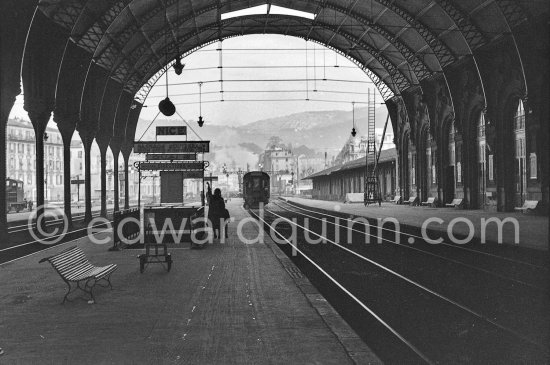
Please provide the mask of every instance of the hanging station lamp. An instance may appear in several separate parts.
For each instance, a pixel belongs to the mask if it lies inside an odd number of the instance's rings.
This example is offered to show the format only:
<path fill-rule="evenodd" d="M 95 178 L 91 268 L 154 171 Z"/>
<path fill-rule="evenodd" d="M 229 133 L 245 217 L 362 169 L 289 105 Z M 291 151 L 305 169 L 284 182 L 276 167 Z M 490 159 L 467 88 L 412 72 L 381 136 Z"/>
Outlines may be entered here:
<path fill-rule="evenodd" d="M 160 112 L 166 116 L 171 116 L 175 114 L 176 110 L 175 106 L 168 96 L 169 92 L 168 87 L 169 83 L 168 76 L 168 63 L 165 68 L 166 82 L 166 98 L 160 101 L 158 107 Z M 165 37 L 165 48 L 166 50 L 165 55 L 167 61 L 167 34 Z M 165 9 L 165 30 L 168 24 L 167 23 L 166 6 Z"/>
<path fill-rule="evenodd" d="M 355 127 L 355 110 L 354 108 L 355 102 L 352 102 L 352 122 L 353 124 L 351 133 L 352 137 L 355 137 L 357 133 Z"/>
<path fill-rule="evenodd" d="M 185 67 L 185 64 L 182 64 L 180 55 L 178 55 L 175 60 L 175 61 L 173 65 L 174 70 L 177 75 L 181 75 L 184 67 Z"/>
<path fill-rule="evenodd" d="M 181 60 L 181 56 L 179 52 L 179 45 L 176 41 L 176 49 L 177 51 L 175 61 L 173 65 L 173 68 L 176 74 L 177 75 L 181 75 L 184 67 L 185 67 L 185 64 L 182 64 Z M 176 2 L 176 19 L 179 19 L 179 2 L 180 1 Z"/>
<path fill-rule="evenodd" d="M 202 82 L 200 82 L 198 83 L 199 87 L 199 117 L 197 122 L 200 128 L 201 127 L 202 127 L 204 123 L 204 121 L 202 115 Z"/>

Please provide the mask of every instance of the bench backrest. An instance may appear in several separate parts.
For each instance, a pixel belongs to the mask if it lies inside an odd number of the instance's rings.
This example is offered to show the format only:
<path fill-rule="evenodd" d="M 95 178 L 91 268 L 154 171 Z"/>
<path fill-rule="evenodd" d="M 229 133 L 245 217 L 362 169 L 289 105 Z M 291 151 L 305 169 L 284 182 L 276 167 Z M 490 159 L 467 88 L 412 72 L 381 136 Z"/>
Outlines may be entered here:
<path fill-rule="evenodd" d="M 523 208 L 532 209 L 536 209 L 537 206 L 539 201 L 535 200 L 526 200 L 524 203 Z"/>
<path fill-rule="evenodd" d="M 70 273 L 75 267 L 79 267 L 83 265 L 89 264 L 89 263 L 83 251 L 77 246 L 73 246 L 55 255 L 39 261 L 42 262 L 46 260 L 50 262 L 54 268 L 58 271 L 61 276 L 64 276 Z"/>
<path fill-rule="evenodd" d="M 463 199 L 461 198 L 456 198 L 458 199 L 453 199 L 452 203 L 450 204 L 455 205 L 459 205 L 461 204 Z"/>
<path fill-rule="evenodd" d="M 415 196 L 411 196 L 409 200 L 410 203 L 414 203 L 412 202 L 416 201 L 417 197 Z"/>
<path fill-rule="evenodd" d="M 435 197 L 430 197 L 427 199 L 427 203 L 432 204 L 435 202 Z"/>

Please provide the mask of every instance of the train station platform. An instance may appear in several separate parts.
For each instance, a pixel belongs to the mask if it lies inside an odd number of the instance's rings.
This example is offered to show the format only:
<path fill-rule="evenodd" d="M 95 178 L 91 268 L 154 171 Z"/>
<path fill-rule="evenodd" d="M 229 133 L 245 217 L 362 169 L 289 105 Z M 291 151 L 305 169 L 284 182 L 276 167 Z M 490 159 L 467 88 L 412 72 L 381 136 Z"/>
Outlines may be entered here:
<path fill-rule="evenodd" d="M 482 227 L 482 218 L 486 222 L 493 217 L 503 221 L 507 218 L 517 219 L 519 230 L 519 246 L 548 251 L 548 240 L 549 222 L 548 217 L 516 212 L 492 212 L 481 210 L 469 210 L 450 208 L 434 208 L 426 206 L 420 206 L 398 205 L 393 203 L 383 202 L 381 206 L 377 204 L 369 206 L 362 204 L 347 204 L 340 202 L 309 199 L 294 197 L 287 197 L 283 199 L 305 206 L 331 211 L 336 211 L 356 216 L 363 216 L 369 218 L 395 218 L 402 227 L 408 226 L 419 228 L 430 218 L 438 218 L 443 221 L 431 221 L 427 226 L 429 230 L 438 231 L 445 234 L 451 224 L 453 234 L 460 238 L 467 237 L 473 226 L 473 239 L 479 241 L 481 237 Z M 509 223 L 502 224 L 502 238 L 499 242 L 499 229 L 496 223 L 483 224 L 485 230 L 487 243 L 499 243 L 510 245 L 515 245 L 515 229 L 513 224 Z M 472 223 L 471 228 L 464 222 L 450 223 L 456 218 L 463 218 Z"/>
<path fill-rule="evenodd" d="M 124 364 L 228 364 L 305 363 L 314 364 L 379 363 L 378 359 L 325 300 L 276 245 L 265 235 L 265 243 L 244 244 L 237 235 L 237 223 L 249 215 L 241 208 L 242 199 L 233 199 L 227 206 L 235 220 L 230 226 L 229 237 L 224 244 L 216 240 L 201 250 L 191 250 L 186 244 L 170 249 L 173 259 L 172 271 L 167 272 L 159 265 L 150 265 L 142 275 L 136 255 L 143 250 L 107 251 L 108 245 L 93 244 L 87 237 L 0 266 L 0 346 L 4 351 L 0 363 L 95 364 L 101 363 Z M 37 263 L 41 259 L 54 254 L 74 244 L 80 246 L 93 264 L 100 265 L 115 263 L 119 267 L 112 276 L 113 290 L 99 288 L 94 290 L 96 304 L 78 301 L 60 304 L 67 287 L 48 263 Z M 257 236 L 258 226 L 248 222 L 243 227 L 244 236 L 250 238 Z M 107 237 L 111 232 L 96 233 L 97 238 Z"/>

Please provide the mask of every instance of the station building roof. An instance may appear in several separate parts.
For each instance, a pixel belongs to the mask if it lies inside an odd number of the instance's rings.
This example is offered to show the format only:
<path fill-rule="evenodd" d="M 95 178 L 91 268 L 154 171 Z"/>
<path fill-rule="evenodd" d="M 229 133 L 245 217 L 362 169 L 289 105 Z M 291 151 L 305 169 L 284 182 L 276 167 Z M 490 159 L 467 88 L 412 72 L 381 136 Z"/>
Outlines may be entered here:
<path fill-rule="evenodd" d="M 326 169 L 313 174 L 306 177 L 301 180 L 307 180 L 311 179 L 322 178 L 330 175 L 334 175 L 352 170 L 360 169 L 364 169 L 366 160 L 364 157 L 339 165 L 330 167 Z M 391 161 L 395 161 L 397 156 L 396 149 L 392 148 L 393 149 L 381 150 L 380 156 L 379 163 L 382 163 Z"/>

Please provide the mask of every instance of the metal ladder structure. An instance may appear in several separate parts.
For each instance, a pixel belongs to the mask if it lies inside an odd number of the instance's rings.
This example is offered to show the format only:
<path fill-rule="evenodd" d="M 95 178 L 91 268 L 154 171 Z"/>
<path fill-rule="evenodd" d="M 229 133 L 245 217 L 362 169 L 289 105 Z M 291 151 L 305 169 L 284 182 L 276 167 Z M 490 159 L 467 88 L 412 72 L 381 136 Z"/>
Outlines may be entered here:
<path fill-rule="evenodd" d="M 366 155 L 365 178 L 364 203 L 366 205 L 374 203 L 381 203 L 378 185 L 378 180 L 376 174 L 376 145 L 375 124 L 376 120 L 375 113 L 376 103 L 374 90 L 368 89 L 367 98 L 367 146 Z"/>

